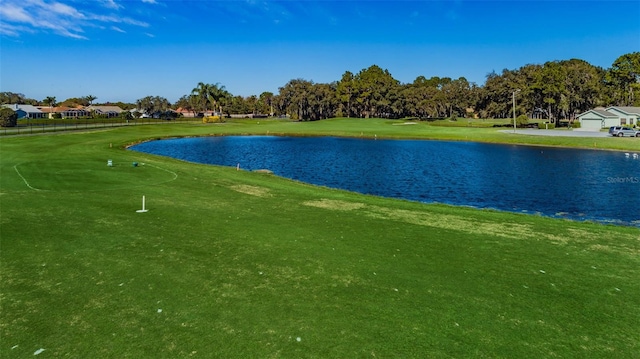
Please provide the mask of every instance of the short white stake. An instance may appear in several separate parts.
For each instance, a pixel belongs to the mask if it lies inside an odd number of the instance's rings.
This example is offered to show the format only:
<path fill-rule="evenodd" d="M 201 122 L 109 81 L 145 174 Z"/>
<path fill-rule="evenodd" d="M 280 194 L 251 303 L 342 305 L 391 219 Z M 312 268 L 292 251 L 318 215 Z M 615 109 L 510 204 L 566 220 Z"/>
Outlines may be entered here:
<path fill-rule="evenodd" d="M 138 213 L 143 213 L 148 211 L 145 207 L 145 197 L 143 194 L 142 199 L 142 209 L 140 210 L 135 211 Z"/>

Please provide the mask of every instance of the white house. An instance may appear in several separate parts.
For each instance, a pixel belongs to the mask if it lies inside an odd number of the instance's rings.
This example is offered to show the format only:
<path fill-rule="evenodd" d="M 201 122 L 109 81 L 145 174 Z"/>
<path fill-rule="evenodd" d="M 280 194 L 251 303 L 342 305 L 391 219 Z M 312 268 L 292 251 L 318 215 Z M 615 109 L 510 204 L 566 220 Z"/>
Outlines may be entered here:
<path fill-rule="evenodd" d="M 627 126 L 640 125 L 639 118 L 640 120 L 640 107 L 610 107 L 605 110 L 616 115 L 620 118 L 620 124 L 615 124 L 621 126 Z"/>
<path fill-rule="evenodd" d="M 596 108 L 585 112 L 577 116 L 578 119 L 583 130 L 587 130 L 598 131 L 604 128 L 608 128 L 612 126 L 629 126 L 640 125 L 640 107 L 624 107 L 612 106 L 614 107 L 602 108 Z"/>
<path fill-rule="evenodd" d="M 35 106 L 22 104 L 7 104 L 2 107 L 10 108 L 18 114 L 18 119 L 27 118 L 44 118 L 45 114 L 37 108 Z"/>

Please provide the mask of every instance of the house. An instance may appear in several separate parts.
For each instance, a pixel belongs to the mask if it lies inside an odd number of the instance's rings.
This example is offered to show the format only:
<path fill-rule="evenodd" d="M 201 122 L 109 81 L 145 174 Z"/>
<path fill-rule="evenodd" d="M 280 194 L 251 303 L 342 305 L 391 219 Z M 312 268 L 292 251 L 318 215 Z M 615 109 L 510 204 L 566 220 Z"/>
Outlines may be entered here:
<path fill-rule="evenodd" d="M 629 126 L 640 125 L 640 107 L 625 107 L 614 106 L 606 108 L 597 108 L 589 110 L 577 116 L 581 129 L 585 130 L 596 131 L 613 126 Z"/>
<path fill-rule="evenodd" d="M 577 117 L 580 123 L 580 128 L 583 130 L 599 131 L 600 129 L 609 127 L 619 125 L 619 120 L 618 116 L 612 113 L 607 111 L 603 108 L 595 108 L 578 115 Z"/>
<path fill-rule="evenodd" d="M 620 123 L 615 125 L 624 126 L 629 126 L 640 125 L 640 107 L 608 107 L 606 111 L 617 115 L 620 119 Z"/>
<path fill-rule="evenodd" d="M 186 117 L 191 118 L 197 117 L 197 111 L 193 110 L 185 109 L 181 107 L 177 109 L 176 108 L 175 112 L 182 115 L 182 117 Z"/>
<path fill-rule="evenodd" d="M 40 118 L 44 118 L 45 114 L 36 107 L 31 105 L 19 104 L 7 104 L 1 106 L 9 108 L 15 111 L 18 115 L 18 119 L 28 118 L 31 119 Z"/>
<path fill-rule="evenodd" d="M 87 111 L 81 107 L 79 108 L 69 108 L 60 112 L 63 119 L 64 118 L 71 118 L 86 117 L 90 116 L 90 111 Z"/>
<path fill-rule="evenodd" d="M 119 113 L 125 112 L 119 106 L 105 105 L 102 106 L 98 105 L 93 105 L 86 107 L 87 112 L 88 111 L 92 111 L 97 115 L 105 116 L 105 117 L 109 118 L 113 117 L 117 117 L 121 114 Z"/>
<path fill-rule="evenodd" d="M 71 118 L 86 117 L 90 115 L 89 111 L 83 109 L 82 107 L 74 108 L 64 106 L 56 107 L 48 107 L 42 106 L 38 107 L 43 113 L 48 114 L 48 119 L 53 119 L 55 114 L 59 114 L 63 118 Z"/>

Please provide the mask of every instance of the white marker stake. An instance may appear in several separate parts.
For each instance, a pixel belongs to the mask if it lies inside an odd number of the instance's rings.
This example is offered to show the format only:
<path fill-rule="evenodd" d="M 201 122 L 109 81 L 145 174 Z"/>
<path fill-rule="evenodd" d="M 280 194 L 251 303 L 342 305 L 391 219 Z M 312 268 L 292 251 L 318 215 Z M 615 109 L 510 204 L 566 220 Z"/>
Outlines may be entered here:
<path fill-rule="evenodd" d="M 135 211 L 138 213 L 143 213 L 148 211 L 145 207 L 145 196 L 143 196 L 142 199 L 142 209 L 140 210 Z"/>

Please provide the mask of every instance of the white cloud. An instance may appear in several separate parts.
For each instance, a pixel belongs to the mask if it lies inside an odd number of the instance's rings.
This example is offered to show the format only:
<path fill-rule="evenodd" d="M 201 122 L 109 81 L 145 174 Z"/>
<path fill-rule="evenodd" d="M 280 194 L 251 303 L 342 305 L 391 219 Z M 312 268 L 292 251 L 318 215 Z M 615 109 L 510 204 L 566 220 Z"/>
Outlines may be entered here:
<path fill-rule="evenodd" d="M 121 8 L 123 8 L 123 6 L 115 2 L 115 0 L 103 0 L 104 5 L 105 7 L 117 10 Z"/>
<path fill-rule="evenodd" d="M 27 12 L 22 8 L 16 5 L 9 3 L 2 3 L 0 6 L 0 15 L 2 15 L 2 18 L 11 22 L 30 22 L 31 18 Z"/>
<path fill-rule="evenodd" d="M 78 39 L 88 39 L 84 29 L 90 28 L 97 29 L 105 28 L 96 23 L 113 24 L 121 24 L 142 27 L 149 27 L 148 23 L 127 16 L 118 12 L 110 14 L 103 8 L 108 8 L 117 11 L 123 8 L 116 0 L 104 0 L 99 4 L 100 8 L 96 8 L 94 3 L 47 0 L 2 0 L 0 4 L 0 34 L 8 36 L 17 37 L 24 33 L 31 33 L 40 31 L 47 32 L 52 32 L 62 36 Z M 110 28 L 117 31 L 126 32 L 122 28 L 114 26 Z"/>
<path fill-rule="evenodd" d="M 125 24 L 138 26 L 143 27 L 149 27 L 149 24 L 145 22 L 139 21 L 126 17 L 109 16 L 103 15 L 95 15 L 91 14 L 88 18 L 90 20 L 94 20 L 102 22 L 111 23 L 121 23 Z"/>
<path fill-rule="evenodd" d="M 62 3 L 54 2 L 47 4 L 42 1 L 39 1 L 40 6 L 44 9 L 51 12 L 62 15 L 84 18 L 84 15 L 76 9 L 72 7 Z"/>
<path fill-rule="evenodd" d="M 0 35 L 4 35 L 12 37 L 19 37 L 20 32 L 21 33 L 31 33 L 34 31 L 33 30 L 27 27 L 18 25 L 19 26 L 4 23 L 0 23 Z"/>
<path fill-rule="evenodd" d="M 157 1 L 155 0 L 142 0 L 143 3 L 153 4 L 157 4 Z"/>
<path fill-rule="evenodd" d="M 111 29 L 118 32 L 122 33 L 126 33 L 127 32 L 115 26 L 111 26 Z"/>

